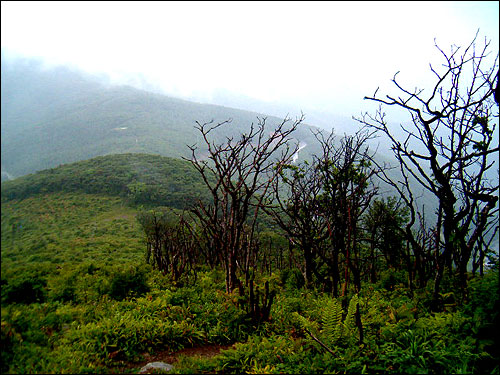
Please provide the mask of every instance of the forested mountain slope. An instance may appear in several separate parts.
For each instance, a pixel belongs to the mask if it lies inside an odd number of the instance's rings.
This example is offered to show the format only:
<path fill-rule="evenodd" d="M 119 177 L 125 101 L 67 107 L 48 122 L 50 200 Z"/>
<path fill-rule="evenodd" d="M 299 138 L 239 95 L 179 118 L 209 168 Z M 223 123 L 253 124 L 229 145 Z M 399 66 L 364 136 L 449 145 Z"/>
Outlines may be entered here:
<path fill-rule="evenodd" d="M 6 61 L 2 56 L 1 75 L 1 143 L 2 179 L 16 177 L 62 164 L 91 158 L 100 155 L 124 153 L 140 153 L 157 154 L 173 157 L 190 156 L 189 146 L 201 141 L 200 133 L 195 128 L 196 122 L 219 122 L 232 119 L 230 130 L 211 134 L 221 141 L 226 136 L 240 134 L 248 129 L 251 123 L 258 123 L 257 116 L 266 117 L 255 113 L 226 107 L 196 103 L 139 90 L 131 87 L 106 85 L 97 79 L 66 68 L 44 68 L 38 63 L 28 60 Z M 312 144 L 314 140 L 310 127 L 302 124 L 294 134 L 298 142 Z M 275 117 L 268 117 L 268 123 L 272 125 L 283 121 Z M 314 151 L 310 146 L 303 151 L 303 155 Z"/>

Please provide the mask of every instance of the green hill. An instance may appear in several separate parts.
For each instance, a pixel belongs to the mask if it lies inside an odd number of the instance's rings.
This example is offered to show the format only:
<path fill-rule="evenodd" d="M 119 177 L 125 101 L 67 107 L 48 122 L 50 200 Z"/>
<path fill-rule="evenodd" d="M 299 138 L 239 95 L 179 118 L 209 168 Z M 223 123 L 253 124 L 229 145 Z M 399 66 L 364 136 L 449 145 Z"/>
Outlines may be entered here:
<path fill-rule="evenodd" d="M 55 265 L 70 264 L 80 264 L 85 261 L 120 263 L 133 261 L 139 263 L 143 260 L 144 247 L 142 229 L 136 219 L 137 209 L 124 205 L 121 198 L 97 194 L 53 192 L 27 198 L 21 201 L 15 200 L 2 203 L 1 221 L 2 231 L 1 243 L 2 275 L 7 278 L 12 274 L 18 273 L 28 266 L 48 266 L 53 272 Z"/>
<path fill-rule="evenodd" d="M 58 274 L 61 267 L 66 270 L 91 264 L 110 267 L 144 263 L 145 246 L 143 229 L 136 218 L 137 214 L 152 207 L 165 206 L 173 210 L 187 208 L 199 199 L 208 199 L 204 185 L 199 175 L 189 162 L 157 155 L 137 154 L 115 154 L 73 163 L 23 176 L 1 184 L 1 240 L 2 280 L 10 280 L 20 274 Z"/>
<path fill-rule="evenodd" d="M 88 160 L 73 163 L 42 171 L 2 183 L 1 190 L 2 202 L 17 199 L 24 199 L 39 194 L 55 192 L 77 192 L 93 194 L 105 194 L 109 196 L 117 196 L 128 199 L 131 203 L 138 204 L 170 206 L 180 209 L 185 208 L 199 199 L 207 199 L 206 189 L 198 173 L 189 162 L 157 155 L 135 154 L 118 154 L 98 157 Z"/>
<path fill-rule="evenodd" d="M 2 180 L 77 161 L 108 154 L 131 153 L 147 153 L 173 157 L 190 156 L 189 146 L 201 141 L 199 133 L 194 127 L 197 121 L 202 122 L 232 120 L 231 126 L 212 134 L 218 142 L 226 136 L 240 134 L 248 129 L 251 123 L 257 123 L 257 113 L 219 106 L 190 102 L 123 86 L 108 86 L 97 79 L 66 68 L 43 69 L 39 64 L 30 60 L 5 61 L 2 57 L 1 104 L 1 144 Z M 298 142 L 313 144 L 314 139 L 309 126 L 303 125 L 295 133 Z M 269 125 L 283 121 L 276 117 L 268 117 Z M 304 151 L 304 155 L 312 150 L 310 146 Z"/>

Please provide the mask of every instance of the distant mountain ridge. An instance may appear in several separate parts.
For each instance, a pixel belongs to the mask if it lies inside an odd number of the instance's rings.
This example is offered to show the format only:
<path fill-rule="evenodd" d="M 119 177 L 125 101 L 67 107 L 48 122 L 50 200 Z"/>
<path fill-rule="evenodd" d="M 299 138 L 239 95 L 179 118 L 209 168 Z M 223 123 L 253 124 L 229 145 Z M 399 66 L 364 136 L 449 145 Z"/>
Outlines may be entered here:
<path fill-rule="evenodd" d="M 283 120 L 276 117 L 216 105 L 196 103 L 144 91 L 127 86 L 113 86 L 102 83 L 97 79 L 64 67 L 45 69 L 38 63 L 29 60 L 5 61 L 2 56 L 1 75 L 1 142 L 2 180 L 20 176 L 60 165 L 107 154 L 138 153 L 156 154 L 172 157 L 188 157 L 190 152 L 187 146 L 202 142 L 200 134 L 194 127 L 197 122 L 219 122 L 232 118 L 231 126 L 213 134 L 218 141 L 227 136 L 241 134 L 253 123 L 257 123 L 257 116 L 266 117 L 270 126 Z M 315 142 L 310 127 L 304 124 L 294 133 L 298 141 L 311 145 Z M 302 153 L 315 151 L 310 147 Z"/>

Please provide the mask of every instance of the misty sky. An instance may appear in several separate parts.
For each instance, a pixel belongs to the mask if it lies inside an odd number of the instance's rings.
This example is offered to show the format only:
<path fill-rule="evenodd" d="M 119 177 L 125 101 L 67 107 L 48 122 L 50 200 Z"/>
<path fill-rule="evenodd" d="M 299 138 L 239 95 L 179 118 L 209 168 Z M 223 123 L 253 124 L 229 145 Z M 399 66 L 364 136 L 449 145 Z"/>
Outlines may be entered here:
<path fill-rule="evenodd" d="M 4 56 L 26 56 L 41 57 L 49 64 L 70 64 L 92 73 L 107 73 L 117 82 L 138 82 L 142 79 L 174 96 L 211 102 L 217 92 L 228 92 L 305 109 L 314 109 L 350 116 L 370 109 L 368 102 L 361 99 L 380 86 L 381 93 L 387 93 L 393 87 L 390 81 L 396 71 L 401 71 L 399 79 L 410 87 L 424 87 L 431 76 L 428 63 L 438 66 L 442 61 L 434 45 L 434 40 L 448 52 L 451 44 L 468 45 L 479 28 L 481 41 L 486 36 L 491 42 L 493 54 L 498 54 L 499 22 L 499 2 L 493 2 L 249 2 L 1 2 L 1 45 Z"/>

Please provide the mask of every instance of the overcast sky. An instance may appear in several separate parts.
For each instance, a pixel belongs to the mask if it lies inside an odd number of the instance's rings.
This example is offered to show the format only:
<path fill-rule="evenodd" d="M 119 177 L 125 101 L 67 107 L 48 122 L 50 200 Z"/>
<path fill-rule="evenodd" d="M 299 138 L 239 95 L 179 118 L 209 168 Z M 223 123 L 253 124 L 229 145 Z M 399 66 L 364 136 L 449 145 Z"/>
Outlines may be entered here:
<path fill-rule="evenodd" d="M 108 73 L 115 81 L 139 75 L 171 95 L 211 102 L 216 91 L 224 90 L 257 99 L 332 112 L 347 116 L 356 115 L 368 107 L 362 96 L 372 94 L 379 85 L 383 93 L 391 87 L 390 80 L 396 71 L 401 71 L 401 80 L 411 87 L 424 86 L 430 76 L 429 63 L 436 65 L 442 62 L 434 44 L 434 40 L 447 51 L 451 44 L 466 46 L 480 28 L 480 40 L 491 39 L 493 53 L 498 54 L 499 22 L 499 2 L 224 2 L 1 2 L 1 47 L 9 55 L 41 57 L 51 64 L 68 63 L 93 73 Z"/>

